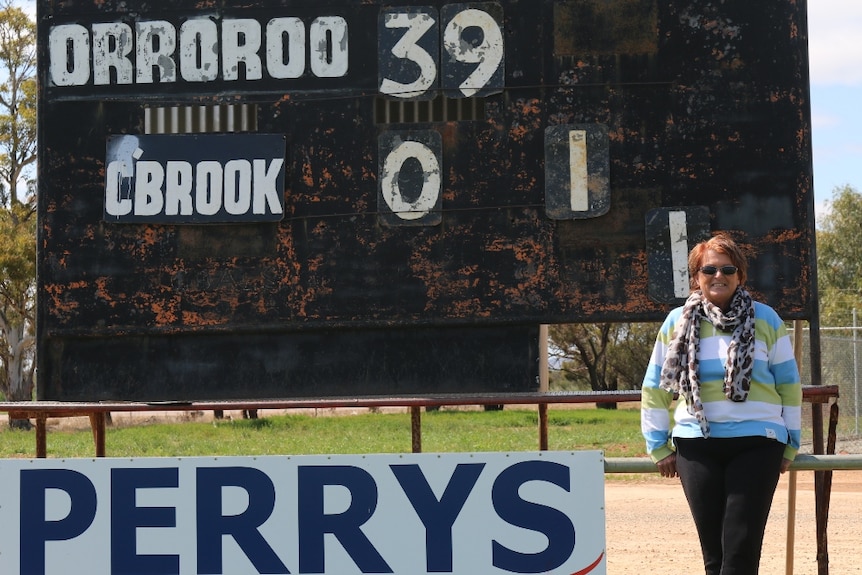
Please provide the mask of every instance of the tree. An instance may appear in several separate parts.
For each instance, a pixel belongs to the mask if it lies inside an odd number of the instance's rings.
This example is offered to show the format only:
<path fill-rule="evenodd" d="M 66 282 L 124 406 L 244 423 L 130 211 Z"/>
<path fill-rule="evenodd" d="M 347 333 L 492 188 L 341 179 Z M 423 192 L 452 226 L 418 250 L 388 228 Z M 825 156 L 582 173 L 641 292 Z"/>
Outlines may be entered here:
<path fill-rule="evenodd" d="M 862 281 L 859 276 L 862 271 L 862 251 L 862 195 L 850 185 L 833 188 L 833 195 L 825 215 L 819 223 L 816 237 L 819 307 L 822 326 L 847 327 L 854 324 L 854 310 L 862 309 Z M 824 381 L 846 381 L 848 373 L 852 381 L 856 351 L 852 331 L 828 331 L 824 339 L 829 345 L 823 345 L 821 376 Z"/>
<path fill-rule="evenodd" d="M 850 185 L 834 188 L 832 199 L 829 203 L 829 209 L 819 226 L 816 237 L 817 247 L 817 264 L 819 301 L 822 325 L 834 326 L 851 326 L 853 309 L 862 308 L 862 258 L 859 253 L 862 242 L 862 195 Z"/>
<path fill-rule="evenodd" d="M 562 378 L 554 381 L 555 387 L 608 391 L 639 388 L 650 357 L 658 326 L 654 323 L 599 323 L 595 324 L 567 324 L 553 325 L 548 329 L 554 356 L 560 362 Z"/>
<path fill-rule="evenodd" d="M 36 25 L 25 12 L 7 2 L 0 6 L 0 139 L 0 369 L 0 391 L 11 401 L 31 400 L 34 385 L 36 240 L 36 218 L 35 183 L 30 175 L 36 160 L 36 115 L 37 97 L 36 68 Z M 29 422 L 10 421 L 10 426 L 29 427 Z"/>

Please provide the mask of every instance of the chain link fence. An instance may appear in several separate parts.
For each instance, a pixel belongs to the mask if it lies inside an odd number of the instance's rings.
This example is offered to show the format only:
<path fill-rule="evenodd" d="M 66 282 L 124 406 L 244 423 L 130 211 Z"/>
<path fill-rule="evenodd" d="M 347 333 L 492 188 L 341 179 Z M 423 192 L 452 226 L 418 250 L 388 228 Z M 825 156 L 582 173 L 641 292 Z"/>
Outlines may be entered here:
<path fill-rule="evenodd" d="M 839 419 L 837 432 L 838 438 L 862 438 L 862 419 L 860 419 L 860 404 L 862 400 L 862 336 L 858 330 L 851 328 L 820 327 L 821 366 L 821 385 L 837 385 L 839 389 Z M 801 369 L 802 385 L 812 385 L 811 371 L 810 338 L 810 330 L 804 329 Z M 803 409 L 803 415 L 805 419 L 803 427 L 810 429 L 811 409 Z M 828 421 L 829 411 L 824 407 L 824 421 Z"/>

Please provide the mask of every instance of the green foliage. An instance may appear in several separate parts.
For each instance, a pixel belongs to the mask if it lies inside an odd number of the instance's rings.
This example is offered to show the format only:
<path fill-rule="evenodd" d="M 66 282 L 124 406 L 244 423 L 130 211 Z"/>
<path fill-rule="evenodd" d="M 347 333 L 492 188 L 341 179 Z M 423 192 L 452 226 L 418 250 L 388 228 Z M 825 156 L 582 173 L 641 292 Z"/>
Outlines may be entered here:
<path fill-rule="evenodd" d="M 860 254 L 862 243 L 862 195 L 852 187 L 848 185 L 833 189 L 833 197 L 829 204 L 829 210 L 819 224 L 816 238 L 817 256 L 818 288 L 820 303 L 821 323 L 825 326 L 848 326 L 852 324 L 852 309 L 862 309 L 862 258 Z"/>
<path fill-rule="evenodd" d="M 20 401 L 32 399 L 34 385 L 36 238 L 36 223 L 35 180 L 31 175 L 36 158 L 37 116 L 36 43 L 36 25 L 23 10 L 5 2 L 0 5 L 0 85 L 0 390 L 9 400 Z M 25 185 L 19 192 L 19 184 Z"/>
<path fill-rule="evenodd" d="M 27 204 L 17 204 L 6 210 L 0 210 L 0 281 L 9 284 L 10 288 L 17 286 L 25 286 L 34 283 L 36 271 L 36 219 L 35 211 Z M 14 298 L 16 293 L 3 294 L 4 299 Z"/>
<path fill-rule="evenodd" d="M 0 59 L 4 80 L 0 85 L 0 179 L 5 187 L 0 192 L 0 203 L 7 208 L 21 200 L 17 188 L 26 168 L 35 163 L 37 127 L 36 115 L 37 103 L 36 64 L 36 25 L 22 9 L 8 5 L 0 6 Z"/>
<path fill-rule="evenodd" d="M 411 451 L 411 421 L 409 413 L 371 413 L 347 416 L 317 417 L 309 415 L 274 415 L 255 420 L 235 420 L 107 427 L 106 453 L 112 457 L 148 457 L 313 454 L 407 453 Z M 442 452 L 538 451 L 538 415 L 536 410 L 508 409 L 501 411 L 454 411 L 444 410 L 422 413 L 422 450 L 427 453 Z M 638 409 L 628 408 L 611 411 L 592 409 L 553 409 L 549 410 L 549 445 L 553 450 L 604 450 L 607 457 L 644 456 Z M 89 428 L 76 431 L 51 430 L 47 436 L 48 457 L 92 457 L 94 453 L 93 439 Z M 0 432 L 0 458 L 33 457 L 35 449 L 34 433 L 7 429 Z"/>
<path fill-rule="evenodd" d="M 549 333 L 552 348 L 561 368 L 558 373 L 551 376 L 551 389 L 568 390 L 589 390 L 596 391 L 636 389 L 640 387 L 645 369 L 649 359 L 658 327 L 656 323 L 601 323 L 597 324 L 563 324 L 550 326 Z"/>

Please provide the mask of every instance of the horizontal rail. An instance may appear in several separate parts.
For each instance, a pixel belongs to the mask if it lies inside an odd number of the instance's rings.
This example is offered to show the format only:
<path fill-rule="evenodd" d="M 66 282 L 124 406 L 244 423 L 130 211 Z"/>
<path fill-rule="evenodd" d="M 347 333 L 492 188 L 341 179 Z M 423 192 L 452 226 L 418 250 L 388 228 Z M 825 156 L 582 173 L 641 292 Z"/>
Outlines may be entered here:
<path fill-rule="evenodd" d="M 560 392 L 469 393 L 404 395 L 400 396 L 367 396 L 240 400 L 152 401 L 112 401 L 78 402 L 45 401 L 25 402 L 0 402 L 0 412 L 7 412 L 14 418 L 64 417 L 114 412 L 157 411 L 191 411 L 314 408 L 399 407 L 429 407 L 458 405 L 531 404 L 539 405 L 593 403 L 620 403 L 641 401 L 641 390 L 619 391 L 582 392 L 578 391 Z M 820 386 L 803 386 L 803 399 L 813 403 L 824 403 L 839 396 L 838 385 Z"/>
<path fill-rule="evenodd" d="M 7 412 L 11 419 L 36 419 L 36 453 L 39 458 L 47 457 L 47 418 L 89 416 L 91 423 L 97 457 L 105 456 L 106 421 L 109 413 L 116 412 L 263 410 L 270 409 L 408 407 L 411 413 L 412 445 L 413 452 L 421 452 L 421 408 L 449 405 L 537 405 L 539 418 L 539 450 L 548 450 L 548 406 L 559 404 L 609 404 L 641 401 L 641 390 L 581 392 L 576 391 L 549 392 L 420 394 L 397 396 L 366 396 L 244 400 L 158 401 L 147 402 L 135 401 L 70 402 L 52 401 L 20 402 L 0 402 L 0 412 Z M 839 387 L 835 386 L 803 386 L 803 400 L 813 403 L 826 403 L 839 396 Z"/>
<path fill-rule="evenodd" d="M 811 470 L 815 471 L 832 470 L 862 470 L 862 455 L 816 455 L 798 454 L 789 469 L 798 471 Z M 650 458 L 642 457 L 617 457 L 615 458 L 606 458 L 604 465 L 605 473 L 647 473 L 658 472 L 658 468 Z"/>

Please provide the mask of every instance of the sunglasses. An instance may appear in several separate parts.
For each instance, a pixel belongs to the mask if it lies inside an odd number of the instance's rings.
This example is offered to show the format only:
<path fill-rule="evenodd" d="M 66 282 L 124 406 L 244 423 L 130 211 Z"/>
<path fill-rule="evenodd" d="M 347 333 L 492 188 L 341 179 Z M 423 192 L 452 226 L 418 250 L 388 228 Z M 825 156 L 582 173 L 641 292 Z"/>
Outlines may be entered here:
<path fill-rule="evenodd" d="M 731 265 L 727 265 L 719 267 L 708 265 L 709 266 L 704 266 L 699 269 L 700 272 L 706 275 L 715 275 L 719 270 L 723 275 L 728 276 L 735 275 L 739 269 L 735 266 Z"/>

